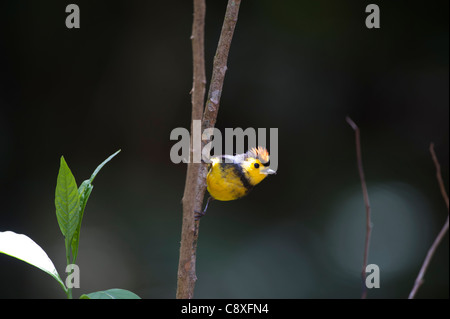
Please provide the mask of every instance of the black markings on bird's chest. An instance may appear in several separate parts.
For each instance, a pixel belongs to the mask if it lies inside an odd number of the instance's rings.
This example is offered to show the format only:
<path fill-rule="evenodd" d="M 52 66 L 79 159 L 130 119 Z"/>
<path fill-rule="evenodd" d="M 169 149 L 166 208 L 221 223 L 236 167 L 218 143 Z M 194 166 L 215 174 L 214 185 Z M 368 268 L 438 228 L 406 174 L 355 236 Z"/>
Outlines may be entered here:
<path fill-rule="evenodd" d="M 247 192 L 251 190 L 253 187 L 250 183 L 241 165 L 240 165 L 236 163 L 235 163 L 224 164 L 230 166 L 226 168 L 228 169 L 232 169 L 235 175 L 238 176 L 243 185 L 247 190 Z"/>

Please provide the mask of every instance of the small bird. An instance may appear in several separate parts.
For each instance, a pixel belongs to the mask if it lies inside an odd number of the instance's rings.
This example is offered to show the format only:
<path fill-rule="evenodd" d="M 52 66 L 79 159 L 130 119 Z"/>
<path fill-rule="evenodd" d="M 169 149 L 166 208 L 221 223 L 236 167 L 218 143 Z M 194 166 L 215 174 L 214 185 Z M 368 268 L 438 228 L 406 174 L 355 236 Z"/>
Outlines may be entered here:
<path fill-rule="evenodd" d="M 269 175 L 277 173 L 273 170 L 268 168 L 269 164 L 269 152 L 263 147 L 259 146 L 258 148 L 252 148 L 246 153 L 235 155 L 225 155 L 212 157 L 209 171 L 206 178 L 208 191 L 210 195 L 207 201 L 205 208 L 202 212 L 195 212 L 195 219 L 198 220 L 205 215 L 209 202 L 214 199 L 222 201 L 228 201 L 238 199 L 248 194 L 252 189 Z"/>

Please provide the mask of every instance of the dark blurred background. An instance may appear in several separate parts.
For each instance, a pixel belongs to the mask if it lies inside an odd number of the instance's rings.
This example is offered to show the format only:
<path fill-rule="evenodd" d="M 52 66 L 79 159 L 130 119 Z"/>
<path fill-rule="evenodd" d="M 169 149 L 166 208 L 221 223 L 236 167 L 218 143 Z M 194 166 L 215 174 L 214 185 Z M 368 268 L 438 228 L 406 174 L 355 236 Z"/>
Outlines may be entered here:
<path fill-rule="evenodd" d="M 435 170 L 428 148 L 433 141 L 448 190 L 449 96 L 449 1 L 436 1 L 269 1 L 243 0 L 230 54 L 217 125 L 220 130 L 229 127 L 279 128 L 279 157 L 278 174 L 263 182 L 247 198 L 231 202 L 213 202 L 201 223 L 197 259 L 196 298 L 360 298 L 365 225 L 364 203 L 356 167 L 354 133 L 344 119 L 347 114 L 361 127 L 363 160 L 372 208 L 373 232 L 369 261 L 381 267 L 381 288 L 369 290 L 368 298 L 407 298 L 427 251 L 446 219 L 446 208 L 436 181 Z M 60 156 L 64 155 L 79 184 L 90 176 L 96 166 L 119 148 L 123 151 L 99 173 L 83 219 L 78 260 L 81 271 L 81 286 L 73 295 L 112 288 L 129 289 L 144 298 L 175 298 L 181 222 L 181 203 L 187 166 L 170 162 L 170 133 L 175 127 L 190 127 L 192 72 L 191 47 L 192 1 L 4 1 L 0 6 L 0 231 L 10 230 L 30 236 L 50 255 L 63 279 L 65 267 L 64 242 L 55 217 L 54 196 Z M 66 298 L 54 279 L 29 265 L 0 253 L 0 298 Z M 449 298 L 449 248 L 447 235 L 433 258 L 418 298 Z M 227 1 L 207 1 L 206 32 L 206 62 L 208 82 Z M 80 6 L 81 29 L 66 29 L 66 5 L 73 2 Z M 366 29 L 367 4 L 378 3 L 381 13 L 381 29 Z"/>

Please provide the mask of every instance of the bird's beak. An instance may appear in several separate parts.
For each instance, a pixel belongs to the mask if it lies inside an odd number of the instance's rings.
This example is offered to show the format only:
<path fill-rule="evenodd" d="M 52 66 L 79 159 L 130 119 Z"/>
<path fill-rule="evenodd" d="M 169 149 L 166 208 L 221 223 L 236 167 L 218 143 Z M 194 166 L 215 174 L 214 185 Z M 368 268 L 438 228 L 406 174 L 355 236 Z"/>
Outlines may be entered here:
<path fill-rule="evenodd" d="M 260 172 L 267 175 L 272 174 L 276 174 L 276 171 L 273 170 L 268 168 L 264 168 L 260 170 Z"/>

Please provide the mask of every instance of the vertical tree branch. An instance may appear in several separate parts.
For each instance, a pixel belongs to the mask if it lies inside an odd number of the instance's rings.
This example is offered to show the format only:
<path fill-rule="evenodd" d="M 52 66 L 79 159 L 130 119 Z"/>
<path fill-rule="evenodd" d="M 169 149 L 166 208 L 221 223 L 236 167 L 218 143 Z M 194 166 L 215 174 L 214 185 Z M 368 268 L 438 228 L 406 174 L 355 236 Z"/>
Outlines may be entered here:
<path fill-rule="evenodd" d="M 206 81 L 205 70 L 204 47 L 204 28 L 206 7 L 205 0 L 194 0 L 194 6 L 193 27 L 191 36 L 193 56 L 193 87 L 191 92 L 192 96 L 191 98 L 192 106 L 192 120 L 200 120 L 203 112 L 203 107 L 205 92 Z"/>
<path fill-rule="evenodd" d="M 423 283 L 423 278 L 426 272 L 430 262 L 436 250 L 449 228 L 449 216 L 447 216 L 447 220 L 427 253 L 426 257 L 419 272 L 408 298 L 412 300 L 415 296 L 419 288 Z M 434 145 L 432 142 L 429 149 L 434 163 L 436 168 L 436 175 L 440 190 L 445 202 L 447 209 L 447 215 L 449 212 L 449 198 L 445 189 L 444 183 L 442 179 L 440 165 L 434 151 Z"/>
<path fill-rule="evenodd" d="M 363 194 L 366 212 L 366 232 L 364 254 L 363 259 L 362 280 L 362 293 L 361 298 L 364 299 L 367 297 L 366 276 L 366 268 L 368 263 L 368 259 L 370 242 L 372 228 L 371 217 L 371 210 L 367 188 L 364 173 L 362 160 L 360 140 L 360 132 L 358 127 L 351 118 L 347 116 L 346 119 L 347 122 L 352 128 L 355 132 L 355 138 L 357 163 Z"/>
<path fill-rule="evenodd" d="M 198 228 L 194 221 L 193 213 L 198 202 L 196 195 L 196 186 L 198 183 L 198 173 L 200 164 L 193 162 L 193 120 L 201 120 L 203 109 L 206 83 L 204 53 L 204 28 L 206 7 L 205 0 L 194 0 L 194 9 L 192 33 L 191 38 L 192 42 L 193 62 L 193 86 L 191 91 L 192 115 L 191 127 L 190 154 L 187 170 L 185 188 L 182 201 L 183 207 L 183 215 L 181 239 L 178 273 L 177 291 L 176 298 L 193 298 L 193 289 L 196 279 L 195 267 L 198 232 Z"/>
<path fill-rule="evenodd" d="M 203 199 L 206 188 L 205 178 L 206 180 L 207 167 L 205 163 L 192 163 L 193 155 L 193 124 L 191 124 L 191 147 L 183 201 L 183 220 L 178 271 L 177 298 L 193 298 L 195 283 L 197 279 L 196 274 L 196 254 L 198 237 L 199 223 L 194 217 L 194 211 L 201 211 Z M 216 53 L 213 64 L 213 72 L 207 101 L 202 120 L 202 131 L 207 128 L 213 128 L 217 117 L 224 79 L 227 68 L 228 55 L 239 11 L 240 0 L 229 0 Z M 203 102 L 206 82 L 204 73 L 204 34 L 205 0 L 194 0 L 194 17 L 192 38 L 194 73 L 194 83 L 192 93 L 192 120 L 200 119 L 203 109 Z M 201 149 L 210 141 L 202 141 Z"/>

